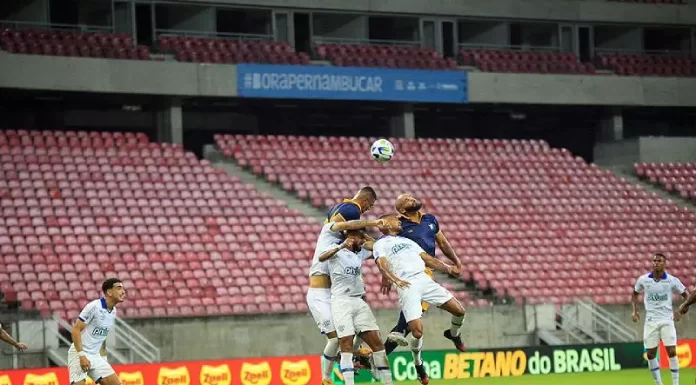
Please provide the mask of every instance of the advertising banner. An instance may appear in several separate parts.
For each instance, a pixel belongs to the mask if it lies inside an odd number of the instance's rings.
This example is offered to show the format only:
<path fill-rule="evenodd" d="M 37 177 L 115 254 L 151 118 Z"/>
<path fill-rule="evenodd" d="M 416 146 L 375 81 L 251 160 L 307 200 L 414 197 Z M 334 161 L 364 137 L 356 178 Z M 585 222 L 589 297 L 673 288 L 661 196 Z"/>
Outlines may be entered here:
<path fill-rule="evenodd" d="M 696 368 L 696 340 L 678 340 L 676 347 L 676 353 L 679 360 L 680 368 Z M 669 359 L 664 345 L 660 342 L 658 353 L 661 368 L 668 369 L 669 367 Z"/>
<path fill-rule="evenodd" d="M 284 357 L 235 359 L 208 361 L 188 361 L 151 364 L 113 365 L 114 369 L 119 376 L 123 385 L 279 385 L 305 385 L 321 383 L 321 366 L 319 357 L 311 356 L 300 356 L 296 357 Z M 42 369 L 12 370 L 0 372 L 0 385 L 69 385 L 68 372 L 66 368 L 40 368 Z M 94 384 L 90 379 L 87 384 Z"/>
<path fill-rule="evenodd" d="M 625 369 L 647 367 L 643 357 L 643 346 L 640 342 L 619 344 L 548 346 L 500 349 L 472 350 L 466 352 L 440 351 L 423 351 L 422 356 L 425 368 L 432 380 L 492 377 L 510 377 L 526 375 L 536 375 L 568 373 L 615 371 Z M 411 353 L 398 351 L 389 356 L 393 379 L 397 381 L 409 381 L 417 379 Z M 361 370 L 356 377 L 356 382 L 372 382 L 372 377 L 368 370 Z M 343 383 L 338 367 L 334 366 L 333 377 L 335 385 Z"/>
<path fill-rule="evenodd" d="M 416 102 L 466 103 L 468 99 L 467 84 L 467 73 L 462 71 L 417 70 L 318 66 L 237 64 L 237 84 L 239 96 L 259 98 L 354 100 Z"/>

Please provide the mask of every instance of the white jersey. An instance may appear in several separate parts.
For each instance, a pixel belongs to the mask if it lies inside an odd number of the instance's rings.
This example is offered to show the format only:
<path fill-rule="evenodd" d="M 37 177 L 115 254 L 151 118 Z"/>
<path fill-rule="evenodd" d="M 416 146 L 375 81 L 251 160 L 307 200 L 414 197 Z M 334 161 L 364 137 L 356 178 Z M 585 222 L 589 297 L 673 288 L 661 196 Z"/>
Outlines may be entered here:
<path fill-rule="evenodd" d="M 322 253 L 334 247 L 336 247 L 344 241 L 341 232 L 331 230 L 331 226 L 335 223 L 331 222 L 323 225 L 322 229 L 319 235 L 315 248 L 315 250 L 311 266 L 310 265 L 309 276 L 322 275 L 329 275 L 328 268 L 326 262 L 320 262 L 319 257 Z"/>
<path fill-rule="evenodd" d="M 389 268 L 395 276 L 401 279 L 405 279 L 420 273 L 424 273 L 426 266 L 420 254 L 425 252 L 418 244 L 408 238 L 397 236 L 383 236 L 374 243 L 373 252 L 375 260 L 386 256 Z"/>
<path fill-rule="evenodd" d="M 368 250 L 362 249 L 356 253 L 346 249 L 342 249 L 336 253 L 333 257 L 326 261 L 330 277 L 332 283 L 331 292 L 332 298 L 341 297 L 359 297 L 365 294 L 365 286 L 362 277 L 361 268 L 364 261 L 372 257 L 372 253 Z"/>
<path fill-rule="evenodd" d="M 110 313 L 107 309 L 106 299 L 102 297 L 87 304 L 80 314 L 79 319 L 87 325 L 81 335 L 83 352 L 87 355 L 98 355 L 101 347 L 107 337 L 109 332 L 113 330 L 117 311 L 114 307 Z M 74 349 L 74 343 L 70 348 Z"/>
<path fill-rule="evenodd" d="M 664 272 L 659 282 L 654 280 L 653 273 L 649 273 L 638 278 L 634 290 L 639 293 L 644 291 L 644 304 L 646 311 L 645 321 L 651 323 L 669 321 L 673 320 L 672 294 L 675 292 L 682 295 L 687 289 L 679 279 Z"/>

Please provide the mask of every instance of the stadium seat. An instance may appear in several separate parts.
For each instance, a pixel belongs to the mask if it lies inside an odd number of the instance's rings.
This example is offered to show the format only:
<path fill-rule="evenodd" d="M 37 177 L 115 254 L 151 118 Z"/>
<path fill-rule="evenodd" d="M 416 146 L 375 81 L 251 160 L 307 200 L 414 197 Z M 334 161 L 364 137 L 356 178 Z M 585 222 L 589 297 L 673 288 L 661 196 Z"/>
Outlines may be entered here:
<path fill-rule="evenodd" d="M 414 46 L 384 45 L 377 45 L 367 44 L 363 45 L 349 44 L 318 44 L 315 48 L 315 53 L 320 59 L 330 61 L 337 66 L 368 67 L 401 68 L 443 70 L 455 69 L 456 61 L 441 57 L 433 50 Z"/>
<path fill-rule="evenodd" d="M 473 281 L 480 290 L 491 290 L 498 295 L 508 295 L 529 303 L 557 302 L 564 303 L 585 295 L 606 303 L 625 303 L 627 297 L 613 295 L 615 285 L 627 286 L 650 266 L 646 255 L 659 251 L 669 254 L 673 272 L 693 277 L 696 269 L 689 253 L 696 245 L 696 215 L 628 181 L 572 155 L 567 150 L 552 148 L 545 141 L 484 139 L 391 139 L 396 149 L 396 161 L 384 166 L 362 155 L 376 138 L 218 135 L 214 138 L 220 151 L 261 176 L 274 179 L 278 185 L 322 209 L 354 194 L 357 186 L 368 184 L 376 188 L 380 197 L 375 206 L 366 216 L 372 218 L 393 210 L 393 201 L 398 193 L 406 191 L 424 199 L 427 210 L 438 216 L 441 227 L 466 266 L 461 278 Z M 649 174 L 657 181 L 659 177 L 678 178 L 673 184 L 678 185 L 696 170 L 694 165 L 680 165 L 668 174 Z M 369 283 L 378 277 L 376 271 L 365 269 L 365 279 L 368 284 L 368 299 L 377 307 L 394 305 L 388 299 L 376 295 Z M 473 298 L 466 292 L 456 292 L 457 297 L 472 306 L 486 306 L 489 302 L 484 298 Z M 326 159 L 322 153 L 338 145 L 346 156 L 339 160 Z M 605 265 L 616 274 L 597 277 L 597 263 Z M 346 158 L 354 172 L 344 173 Z M 539 283 L 540 268 L 545 278 Z M 648 174 L 643 164 L 640 172 Z"/>
<path fill-rule="evenodd" d="M 172 53 L 178 61 L 187 62 L 212 63 L 221 64 L 250 63 L 281 64 L 292 64 L 303 65 L 311 63 L 309 57 L 306 53 L 297 53 L 288 43 L 262 40 L 245 40 L 222 38 L 199 38 L 165 35 L 160 35 L 157 44 L 159 49 L 164 52 Z"/>
<path fill-rule="evenodd" d="M 462 50 L 460 53 L 460 59 L 463 64 L 475 66 L 481 70 L 487 72 L 537 73 L 572 74 L 591 74 L 595 73 L 594 65 L 590 63 L 581 63 L 575 55 L 571 53 L 547 52 L 521 51 L 489 50 Z"/>
<path fill-rule="evenodd" d="M 696 60 L 686 55 L 679 56 L 669 55 L 626 54 L 602 54 L 598 56 L 598 65 L 612 70 L 618 75 L 635 76 L 657 76 L 680 77 L 691 77 L 696 76 Z"/>

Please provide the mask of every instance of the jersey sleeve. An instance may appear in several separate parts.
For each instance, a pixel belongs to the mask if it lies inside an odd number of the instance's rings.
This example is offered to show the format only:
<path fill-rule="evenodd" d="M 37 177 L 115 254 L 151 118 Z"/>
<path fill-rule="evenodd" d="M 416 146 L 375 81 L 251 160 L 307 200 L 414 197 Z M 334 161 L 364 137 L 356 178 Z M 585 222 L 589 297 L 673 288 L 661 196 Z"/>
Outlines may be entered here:
<path fill-rule="evenodd" d="M 359 220 L 361 216 L 360 208 L 355 204 L 349 203 L 345 203 L 338 206 L 336 210 L 331 217 L 341 215 L 345 221 Z"/>
<path fill-rule="evenodd" d="M 90 303 L 86 305 L 79 315 L 78 319 L 86 324 L 90 322 L 93 318 L 96 311 L 96 307 L 94 303 L 95 302 L 90 302 Z"/>
<path fill-rule="evenodd" d="M 372 254 L 376 260 L 381 257 L 386 255 L 385 254 L 383 249 L 384 247 L 384 242 L 380 240 L 377 240 L 374 244 Z"/>
<path fill-rule="evenodd" d="M 674 279 L 673 290 L 678 293 L 681 294 L 685 292 L 686 291 L 686 287 L 685 286 L 679 279 L 675 277 Z"/>
<path fill-rule="evenodd" d="M 642 283 L 642 278 L 638 278 L 638 279 L 634 287 L 634 291 L 638 293 L 639 293 L 643 292 L 644 288 L 643 281 Z"/>
<path fill-rule="evenodd" d="M 373 258 L 373 252 L 369 250 L 362 248 L 360 254 L 362 262 L 363 261 Z"/>
<path fill-rule="evenodd" d="M 439 223 L 437 219 L 433 214 L 432 218 L 433 218 L 434 229 L 434 233 L 436 234 L 440 232 L 440 230 Z"/>

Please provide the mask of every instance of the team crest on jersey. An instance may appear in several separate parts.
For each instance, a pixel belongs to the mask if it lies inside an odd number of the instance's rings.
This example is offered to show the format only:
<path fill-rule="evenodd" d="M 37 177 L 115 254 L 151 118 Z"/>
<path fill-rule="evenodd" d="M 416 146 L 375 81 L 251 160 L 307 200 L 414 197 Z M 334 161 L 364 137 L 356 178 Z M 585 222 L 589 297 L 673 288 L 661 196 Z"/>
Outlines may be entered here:
<path fill-rule="evenodd" d="M 435 230 L 435 225 L 434 223 L 430 223 L 429 226 L 429 228 L 432 229 L 430 230 L 434 232 Z"/>

